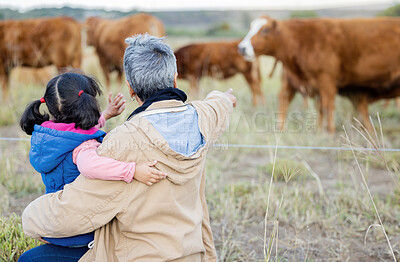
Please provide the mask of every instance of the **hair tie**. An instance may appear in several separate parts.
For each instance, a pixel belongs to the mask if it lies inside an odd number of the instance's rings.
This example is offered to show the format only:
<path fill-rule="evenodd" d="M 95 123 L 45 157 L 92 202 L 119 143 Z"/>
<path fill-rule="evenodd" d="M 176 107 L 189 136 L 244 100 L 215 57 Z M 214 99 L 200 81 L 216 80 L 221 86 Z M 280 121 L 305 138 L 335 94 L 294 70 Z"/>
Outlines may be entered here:
<path fill-rule="evenodd" d="M 45 100 L 43 96 L 41 99 L 40 97 L 40 102 L 43 103 L 45 103 Z"/>
<path fill-rule="evenodd" d="M 80 90 L 78 95 L 81 96 L 82 92 L 83 93 L 85 92 L 82 90 Z"/>

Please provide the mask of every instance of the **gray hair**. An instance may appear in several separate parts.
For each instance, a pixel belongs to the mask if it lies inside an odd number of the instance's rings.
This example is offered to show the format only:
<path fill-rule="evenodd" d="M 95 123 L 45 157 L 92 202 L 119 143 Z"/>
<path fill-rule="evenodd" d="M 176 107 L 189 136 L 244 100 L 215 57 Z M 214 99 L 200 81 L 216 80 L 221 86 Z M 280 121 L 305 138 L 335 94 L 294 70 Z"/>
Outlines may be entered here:
<path fill-rule="evenodd" d="M 145 33 L 144 35 L 137 35 L 127 38 L 125 41 L 128 45 L 125 51 L 124 58 L 124 67 L 126 78 L 131 87 L 142 101 L 144 101 L 157 92 L 163 89 L 174 87 L 174 76 L 177 71 L 176 59 L 173 50 L 162 40 L 165 38 L 158 38 Z"/>

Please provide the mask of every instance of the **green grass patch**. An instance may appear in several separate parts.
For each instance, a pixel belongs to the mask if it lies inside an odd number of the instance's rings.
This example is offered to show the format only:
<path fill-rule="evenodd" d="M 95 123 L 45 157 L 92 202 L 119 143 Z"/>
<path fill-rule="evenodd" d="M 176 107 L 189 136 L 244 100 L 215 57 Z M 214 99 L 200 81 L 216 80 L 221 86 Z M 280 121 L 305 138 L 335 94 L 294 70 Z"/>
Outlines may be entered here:
<path fill-rule="evenodd" d="M 14 108 L 10 108 L 2 105 L 1 107 L 0 105 L 0 126 L 7 126 L 12 125 L 17 122 L 17 115 L 14 110 L 15 110 Z"/>
<path fill-rule="evenodd" d="M 382 152 L 371 151 L 367 152 L 357 152 L 357 156 L 359 161 L 361 161 L 368 167 L 385 170 L 389 170 L 392 172 L 400 172 L 400 152 Z M 351 151 L 344 151 L 337 155 L 337 161 L 353 161 L 354 157 Z"/>
<path fill-rule="evenodd" d="M 35 172 L 32 172 L 33 168 L 27 166 L 26 159 L 22 159 L 14 155 L 8 156 L 3 153 L 0 162 L 1 171 L 0 172 L 0 184 L 11 194 L 19 196 L 34 193 L 40 193 L 44 191 L 44 186 L 41 180 L 40 175 Z"/>
<path fill-rule="evenodd" d="M 255 185 L 247 182 L 240 182 L 236 183 L 225 186 L 225 193 L 230 194 L 235 198 L 238 199 L 245 197 L 245 196 L 250 194 L 254 191 L 255 187 Z"/>
<path fill-rule="evenodd" d="M 305 179 L 310 173 L 304 164 L 298 161 L 290 159 L 277 159 L 275 164 L 274 177 L 274 181 L 283 181 L 287 182 L 292 179 L 296 179 L 298 180 Z M 265 172 L 271 175 L 273 171 L 273 163 L 267 163 L 269 164 L 259 166 L 260 170 Z"/>
<path fill-rule="evenodd" d="M 24 252 L 37 246 L 41 243 L 40 242 L 26 236 L 23 232 L 20 216 L 15 215 L 8 217 L 0 217 L 0 261 L 17 261 L 18 259 Z"/>

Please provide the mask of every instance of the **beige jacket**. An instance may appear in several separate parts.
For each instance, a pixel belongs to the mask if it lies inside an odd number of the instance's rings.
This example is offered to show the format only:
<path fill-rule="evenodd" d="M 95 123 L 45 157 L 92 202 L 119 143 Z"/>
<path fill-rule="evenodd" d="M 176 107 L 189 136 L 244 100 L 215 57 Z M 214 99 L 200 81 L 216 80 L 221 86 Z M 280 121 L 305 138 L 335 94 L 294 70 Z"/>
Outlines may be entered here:
<path fill-rule="evenodd" d="M 135 180 L 128 184 L 123 181 L 111 181 L 93 180 L 80 176 L 72 183 L 65 186 L 63 191 L 42 196 L 31 203 L 22 214 L 22 222 L 25 233 L 32 237 L 65 237 L 95 231 L 94 246 L 79 261 L 215 261 L 216 256 L 204 193 L 204 174 L 206 154 L 211 145 L 227 127 L 233 103 L 222 92 L 212 91 L 204 101 L 195 101 L 190 104 L 197 110 L 199 127 L 206 143 L 194 155 L 187 157 L 177 153 L 170 148 L 167 142 L 143 116 L 159 112 L 173 112 L 185 110 L 185 104 L 175 100 L 162 101 L 152 104 L 149 108 L 113 130 L 107 135 L 98 151 L 99 155 L 111 157 L 118 160 L 138 163 L 157 160 L 157 168 L 169 175 L 166 179 L 150 187 Z"/>

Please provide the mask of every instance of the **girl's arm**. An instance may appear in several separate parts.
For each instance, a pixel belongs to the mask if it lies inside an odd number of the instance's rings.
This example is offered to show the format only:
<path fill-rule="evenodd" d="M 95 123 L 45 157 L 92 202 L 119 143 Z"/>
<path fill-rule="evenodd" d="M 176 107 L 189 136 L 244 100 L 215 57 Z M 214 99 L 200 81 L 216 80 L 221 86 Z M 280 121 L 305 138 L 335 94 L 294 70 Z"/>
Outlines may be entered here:
<path fill-rule="evenodd" d="M 100 117 L 98 121 L 98 124 L 94 127 L 98 129 L 99 129 L 103 127 L 104 127 L 106 120 L 104 116 L 104 112 L 103 112 Z"/>
<path fill-rule="evenodd" d="M 96 151 L 100 143 L 95 140 L 90 140 L 83 143 L 73 151 L 73 161 L 77 166 L 82 175 L 86 176 L 87 178 L 105 180 L 122 180 L 130 184 L 134 178 L 137 180 L 150 186 L 151 185 L 158 182 L 166 176 L 165 174 L 152 167 L 156 162 L 145 163 L 136 165 L 135 161 L 130 163 L 118 161 L 112 158 L 102 157 L 98 156 Z"/>
<path fill-rule="evenodd" d="M 105 124 L 106 120 L 119 115 L 123 112 L 125 108 L 125 104 L 126 100 L 123 99 L 123 95 L 120 93 L 117 94 L 113 100 L 112 97 L 112 92 L 109 93 L 108 102 L 109 102 L 106 108 L 102 113 L 95 128 L 102 128 Z"/>

